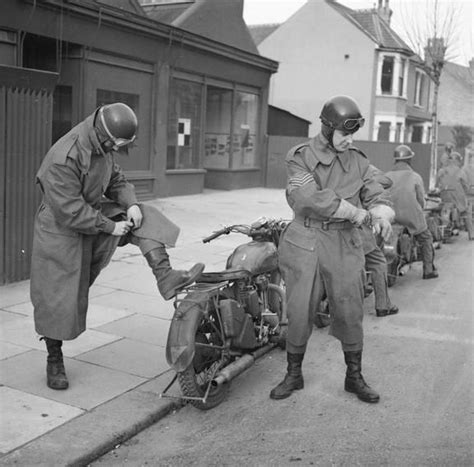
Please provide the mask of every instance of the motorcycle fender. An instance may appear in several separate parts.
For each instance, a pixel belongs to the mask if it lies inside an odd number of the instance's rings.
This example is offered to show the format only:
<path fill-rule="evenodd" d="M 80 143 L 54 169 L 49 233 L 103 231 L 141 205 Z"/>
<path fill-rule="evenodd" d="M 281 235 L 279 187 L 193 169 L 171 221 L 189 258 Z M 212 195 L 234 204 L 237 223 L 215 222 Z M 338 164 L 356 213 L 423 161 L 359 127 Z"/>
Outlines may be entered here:
<path fill-rule="evenodd" d="M 182 372 L 192 363 L 195 352 L 195 337 L 198 326 L 204 314 L 204 308 L 208 298 L 203 302 L 198 300 L 183 301 L 176 309 L 169 329 L 166 350 L 166 359 L 171 368 L 178 372 Z"/>

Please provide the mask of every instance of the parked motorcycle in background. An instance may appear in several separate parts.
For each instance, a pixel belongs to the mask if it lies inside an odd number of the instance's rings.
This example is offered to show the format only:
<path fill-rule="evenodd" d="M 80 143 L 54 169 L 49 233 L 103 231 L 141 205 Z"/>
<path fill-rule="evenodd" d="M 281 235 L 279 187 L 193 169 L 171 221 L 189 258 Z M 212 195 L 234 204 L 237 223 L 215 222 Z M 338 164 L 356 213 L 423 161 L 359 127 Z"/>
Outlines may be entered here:
<path fill-rule="evenodd" d="M 256 360 L 275 347 L 285 348 L 287 323 L 285 291 L 278 267 L 278 241 L 288 221 L 261 218 L 251 225 L 232 225 L 224 228 L 203 239 L 204 244 L 229 233 L 239 233 L 249 236 L 252 240 L 237 247 L 228 258 L 224 271 L 203 273 L 195 284 L 182 290 L 175 301 L 175 311 L 169 330 L 166 352 L 167 363 L 176 371 L 176 376 L 162 393 L 162 397 L 171 397 L 166 393 L 177 378 L 183 394 L 181 398 L 188 401 L 199 409 L 205 410 L 215 407 L 223 401 L 228 387 L 228 382 L 253 364 Z"/>
<path fill-rule="evenodd" d="M 433 241 L 435 249 L 439 249 L 441 247 L 441 243 L 446 243 L 453 239 L 451 237 L 459 235 L 460 221 L 459 213 L 454 203 L 443 203 L 440 196 L 439 190 L 435 190 L 428 193 L 427 198 L 426 196 L 425 210 L 428 227 L 433 237 Z"/>
<path fill-rule="evenodd" d="M 418 243 L 412 234 L 403 226 L 399 224 L 392 224 L 392 235 L 390 239 L 382 244 L 382 249 L 387 261 L 388 286 L 391 287 L 395 284 L 397 277 L 405 275 L 412 263 L 422 260 Z M 433 237 L 433 248 L 437 249 L 441 248 L 441 243 L 445 243 L 452 235 L 456 235 L 456 230 L 453 228 L 454 224 L 451 219 L 453 206 L 447 206 L 441 200 L 438 192 L 430 192 L 426 198 L 424 208 L 427 225 Z"/>

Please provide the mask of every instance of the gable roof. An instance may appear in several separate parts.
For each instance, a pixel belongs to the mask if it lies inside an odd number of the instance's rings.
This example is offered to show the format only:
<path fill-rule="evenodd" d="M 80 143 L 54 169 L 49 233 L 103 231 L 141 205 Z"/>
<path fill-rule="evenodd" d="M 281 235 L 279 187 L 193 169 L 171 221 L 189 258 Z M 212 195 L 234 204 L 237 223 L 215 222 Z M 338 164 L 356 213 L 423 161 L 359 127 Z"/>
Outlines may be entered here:
<path fill-rule="evenodd" d="M 101 3 L 111 7 L 126 11 L 143 16 L 146 15 L 137 0 L 95 0 L 96 3 Z"/>
<path fill-rule="evenodd" d="M 159 4 L 146 3 L 142 3 L 142 7 L 146 13 L 148 17 L 154 20 L 171 25 L 195 2 L 193 1 L 184 1 L 181 3 Z"/>
<path fill-rule="evenodd" d="M 152 4 L 142 3 L 142 7 L 148 16 L 157 21 L 168 24 L 181 29 L 189 31 L 254 54 L 259 54 L 258 50 L 242 17 L 243 0 L 194 0 L 168 4 Z"/>
<path fill-rule="evenodd" d="M 456 80 L 459 84 L 468 89 L 472 92 L 474 87 L 474 75 L 473 70 L 469 67 L 464 66 L 456 64 L 452 62 L 446 62 L 443 68 L 441 76 L 441 82 L 443 79 L 443 75 L 449 75 L 452 79 Z"/>
<path fill-rule="evenodd" d="M 338 3 L 334 0 L 325 0 L 328 4 L 357 27 L 376 43 L 380 48 L 401 50 L 413 55 L 415 54 L 411 49 L 389 25 L 388 23 L 381 18 L 376 9 L 369 9 L 353 10 L 343 5 Z"/>
<path fill-rule="evenodd" d="M 267 24 L 249 25 L 247 26 L 254 41 L 257 46 L 272 33 L 282 24 L 280 23 L 274 23 L 272 24 Z"/>

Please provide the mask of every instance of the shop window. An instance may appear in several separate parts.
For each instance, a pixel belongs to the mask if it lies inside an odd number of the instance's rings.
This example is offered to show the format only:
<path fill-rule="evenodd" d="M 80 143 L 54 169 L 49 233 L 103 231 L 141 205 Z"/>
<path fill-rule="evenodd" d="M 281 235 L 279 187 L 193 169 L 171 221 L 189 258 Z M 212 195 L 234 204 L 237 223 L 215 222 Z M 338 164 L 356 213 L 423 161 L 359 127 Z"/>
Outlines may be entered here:
<path fill-rule="evenodd" d="M 383 60 L 382 68 L 381 85 L 382 94 L 387 94 L 391 95 L 392 93 L 393 82 L 394 60 L 394 56 L 385 56 Z"/>
<path fill-rule="evenodd" d="M 200 84 L 174 78 L 171 82 L 170 87 L 169 110 L 168 115 L 167 160 L 166 169 L 171 170 L 195 169 L 199 167 L 199 160 L 201 137 L 202 84 Z"/>
<path fill-rule="evenodd" d="M 238 91 L 235 96 L 235 101 L 233 123 L 233 137 L 235 141 L 233 145 L 232 168 L 252 167 L 256 167 L 256 142 L 258 114 L 258 95 Z"/>
<path fill-rule="evenodd" d="M 101 89 L 97 89 L 96 99 L 96 103 L 97 107 L 107 104 L 118 102 L 124 103 L 134 110 L 135 113 L 138 114 L 139 106 L 139 96 L 134 94 L 127 93 Z"/>
<path fill-rule="evenodd" d="M 58 60 L 57 41 L 53 39 L 28 33 L 25 36 L 23 41 L 22 66 L 26 68 L 37 69 L 56 72 L 58 70 Z"/>
<path fill-rule="evenodd" d="M 422 143 L 423 127 L 419 125 L 414 125 L 412 129 L 412 135 L 411 142 L 417 142 Z"/>
<path fill-rule="evenodd" d="M 377 140 L 380 141 L 389 141 L 390 133 L 390 122 L 380 122 L 379 124 Z"/>
<path fill-rule="evenodd" d="M 206 111 L 206 126 L 204 167 L 209 168 L 230 168 L 230 149 L 232 145 L 233 152 L 240 152 L 241 144 L 241 134 L 235 134 L 232 141 L 231 129 L 232 101 L 233 92 L 231 90 L 213 86 L 207 86 Z"/>
<path fill-rule="evenodd" d="M 52 142 L 55 142 L 72 128 L 72 86 L 57 85 L 53 94 L 53 111 L 52 134 Z"/>

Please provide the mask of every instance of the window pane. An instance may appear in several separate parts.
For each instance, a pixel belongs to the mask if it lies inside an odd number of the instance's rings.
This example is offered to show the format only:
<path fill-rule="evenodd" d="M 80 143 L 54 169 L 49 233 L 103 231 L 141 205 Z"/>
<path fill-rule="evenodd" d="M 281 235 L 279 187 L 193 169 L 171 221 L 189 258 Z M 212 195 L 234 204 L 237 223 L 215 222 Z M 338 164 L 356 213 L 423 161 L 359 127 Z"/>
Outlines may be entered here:
<path fill-rule="evenodd" d="M 381 88 L 383 94 L 392 94 L 393 69 L 394 67 L 394 57 L 384 57 L 382 68 L 382 75 Z"/>
<path fill-rule="evenodd" d="M 406 60 L 402 58 L 401 63 L 399 75 L 399 96 L 403 96 L 404 79 L 405 73 Z"/>
<path fill-rule="evenodd" d="M 201 123 L 201 113 L 202 85 L 178 79 L 172 79 L 170 86 L 169 111 L 168 113 L 167 158 L 167 169 L 190 169 L 199 167 L 199 159 Z"/>
<path fill-rule="evenodd" d="M 236 97 L 234 113 L 234 127 L 233 136 L 234 140 L 233 149 L 233 156 L 232 158 L 233 168 L 250 167 L 254 167 L 257 165 L 256 156 L 256 141 L 258 113 L 258 95 L 242 92 L 237 92 Z"/>
<path fill-rule="evenodd" d="M 96 101 L 97 107 L 102 105 L 109 104 L 117 102 L 121 102 L 127 105 L 134 110 L 135 113 L 138 114 L 139 96 L 134 94 L 113 91 L 109 90 L 101 89 L 97 89 L 96 97 Z"/>
<path fill-rule="evenodd" d="M 377 136 L 378 141 L 389 141 L 390 127 L 390 122 L 380 122 L 379 125 L 378 134 L 378 138 Z"/>
<path fill-rule="evenodd" d="M 412 133 L 412 142 L 422 142 L 422 139 L 423 127 L 418 125 L 417 126 L 413 126 Z"/>
<path fill-rule="evenodd" d="M 395 142 L 401 142 L 402 125 L 403 124 L 398 122 L 397 124 L 396 122 L 395 140 Z"/>
<path fill-rule="evenodd" d="M 230 168 L 231 125 L 232 99 L 232 90 L 211 86 L 207 86 L 206 113 L 206 129 L 205 150 L 204 167 L 209 168 Z"/>
<path fill-rule="evenodd" d="M 57 85 L 54 91 L 53 98 L 53 112 L 52 135 L 52 143 L 56 142 L 59 138 L 68 132 L 72 127 L 72 86 Z"/>

